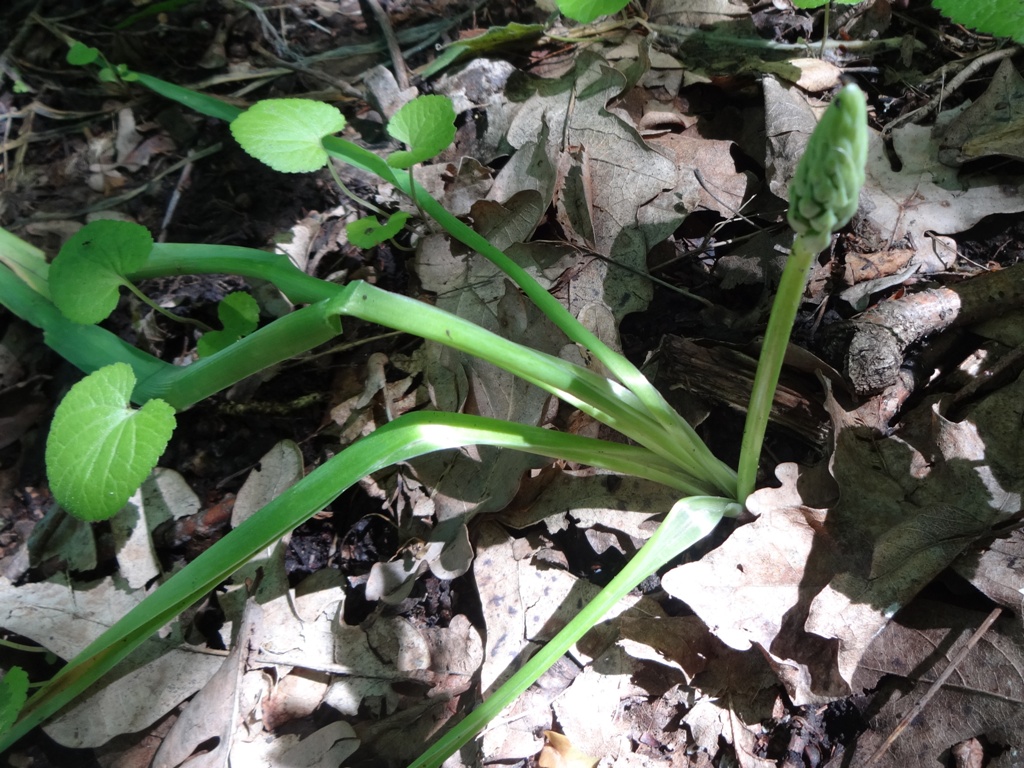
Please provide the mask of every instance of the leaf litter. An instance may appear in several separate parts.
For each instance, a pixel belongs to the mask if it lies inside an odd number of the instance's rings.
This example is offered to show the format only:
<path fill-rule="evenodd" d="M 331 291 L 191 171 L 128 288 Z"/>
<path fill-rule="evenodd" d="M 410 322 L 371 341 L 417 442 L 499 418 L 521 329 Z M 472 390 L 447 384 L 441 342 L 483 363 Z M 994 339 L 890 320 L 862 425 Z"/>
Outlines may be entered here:
<path fill-rule="evenodd" d="M 832 418 L 833 448 L 826 465 L 782 464 L 775 470 L 781 487 L 760 490 L 748 503 L 757 519 L 736 529 L 717 549 L 665 573 L 660 586 L 693 612 L 671 616 L 654 596 L 630 596 L 483 736 L 482 755 L 490 759 L 527 759 L 541 751 L 541 732 L 556 724 L 573 747 L 610 765 L 708 764 L 728 748 L 740 765 L 768 765 L 769 727 L 784 723 L 787 706 L 801 712 L 876 691 L 863 737 L 829 749 L 859 759 L 875 747 L 928 683 L 982 619 L 970 610 L 919 598 L 952 572 L 1010 610 L 1019 610 L 1019 533 L 1009 528 L 1020 511 L 1021 382 L 1019 378 L 965 407 L 939 394 L 927 394 L 890 424 L 873 398 L 851 406 L 842 392 L 822 397 Z M 481 599 L 480 625 L 457 613 L 444 627 L 426 625 L 383 607 L 357 625 L 344 620 L 351 579 L 328 569 L 289 585 L 284 566 L 286 542 L 246 569 L 219 602 L 226 656 L 186 639 L 189 615 L 152 641 L 134 670 L 48 727 L 61 743 L 98 746 L 118 734 L 142 730 L 196 692 L 165 736 L 153 765 L 314 765 L 343 763 L 360 748 L 396 761 L 411 759 L 475 684 L 489 691 L 596 590 L 553 539 L 562 531 L 581 530 L 591 558 L 634 552 L 671 499 L 649 484 L 483 451 L 435 457 L 365 482 L 365 488 L 396 520 L 408 546 L 372 567 L 367 594 L 401 608 L 426 570 L 443 579 L 470 578 Z M 788 83 L 819 93 L 787 50 L 781 71 L 771 45 L 744 51 L 745 65 L 729 59 L 718 42 L 692 34 L 686 44 L 653 49 L 634 37 L 581 52 L 556 76 L 538 80 L 497 64 L 488 92 L 445 76 L 451 93 L 487 116 L 485 132 L 457 138 L 470 152 L 420 170 L 423 182 L 542 280 L 614 347 L 621 345 L 615 323 L 651 303 L 647 256 L 696 212 L 769 218 L 814 118 L 813 99 Z M 989 215 L 1022 211 L 1019 176 L 986 170 L 964 173 L 958 166 L 985 156 L 1020 157 L 1012 134 L 987 124 L 1021 79 L 1006 60 L 974 107 L 939 112 L 935 127 L 907 125 L 876 136 L 860 211 L 846 255 L 846 300 L 857 310 L 892 288 L 956 269 L 957 237 Z M 428 404 L 545 425 L 563 418 L 545 397 L 461 355 L 431 347 L 371 357 L 361 388 L 333 409 L 334 434 L 343 444 L 408 410 Z M 194 498 L 167 513 L 144 496 L 113 525 L 122 575 L 72 587 L 64 577 L 33 583 L 0 582 L 0 626 L 66 658 L 122 613 L 162 569 L 148 535 L 165 518 L 194 511 Z M 1020 734 L 1019 618 L 1006 617 L 989 633 L 920 723 L 894 744 L 886 760 L 925 765 L 944 750 L 980 734 L 1011 750 Z M 550 353 L 578 357 L 485 261 L 429 233 L 418 242 L 415 267 L 420 284 L 443 307 Z M 763 80 L 766 190 L 737 153 L 759 154 L 739 131 L 717 136 L 710 120 L 688 113 L 665 82 L 708 82 L 710 71 L 776 72 Z M 123 109 L 98 173 L 125 185 L 118 169 L 137 172 L 173 146 L 162 132 L 144 141 L 131 111 Z M 83 525 L 55 545 L 73 571 L 94 569 L 97 548 Z M 267 494 L 298 477 L 294 445 L 262 461 Z M 699 19 L 746 23 L 750 11 L 739 3 L 705 2 Z M 740 254 L 747 263 L 770 261 L 777 243 L 763 236 Z M 655 6 L 649 17 L 656 24 L 681 24 L 677 9 Z M 326 706 L 347 719 L 314 725 L 314 714 Z M 189 760 L 206 739 L 217 739 L 216 748 Z M 99 706 L 105 727 L 74 718 L 93 716 Z M 496 173 L 487 164 L 506 157 Z"/>

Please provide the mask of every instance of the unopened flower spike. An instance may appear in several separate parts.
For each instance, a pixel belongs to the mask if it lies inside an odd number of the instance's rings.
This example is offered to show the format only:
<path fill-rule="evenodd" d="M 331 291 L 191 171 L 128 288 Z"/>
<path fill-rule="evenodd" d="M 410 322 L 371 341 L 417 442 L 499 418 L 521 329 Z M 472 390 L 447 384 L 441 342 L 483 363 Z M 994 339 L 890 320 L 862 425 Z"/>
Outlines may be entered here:
<path fill-rule="evenodd" d="M 860 191 L 864 183 L 868 140 L 866 98 L 856 85 L 848 84 L 839 91 L 811 135 L 790 186 L 788 221 L 797 234 L 781 278 L 765 334 L 745 424 L 738 475 L 738 498 L 742 503 L 755 487 L 759 457 L 770 410 L 789 339 L 811 267 L 817 255 L 829 245 L 832 234 L 847 223 L 857 210 Z"/>
<path fill-rule="evenodd" d="M 860 88 L 850 83 L 840 90 L 812 134 L 790 187 L 788 221 L 797 234 L 821 243 L 820 248 L 809 248 L 818 252 L 827 246 L 830 235 L 846 224 L 857 210 L 860 190 L 864 183 L 868 140 L 866 99 Z"/>

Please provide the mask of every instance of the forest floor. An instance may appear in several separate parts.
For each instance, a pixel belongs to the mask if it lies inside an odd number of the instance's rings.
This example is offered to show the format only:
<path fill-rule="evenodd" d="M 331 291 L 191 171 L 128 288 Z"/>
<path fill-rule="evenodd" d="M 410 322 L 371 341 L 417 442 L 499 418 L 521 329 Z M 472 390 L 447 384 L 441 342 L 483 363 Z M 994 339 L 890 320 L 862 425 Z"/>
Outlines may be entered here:
<path fill-rule="evenodd" d="M 558 299 L 647 373 L 724 462 L 735 464 L 758 346 L 792 234 L 785 222 L 787 184 L 821 109 L 846 77 L 868 94 L 871 146 L 860 211 L 813 267 L 749 510 L 650 579 L 448 766 L 463 765 L 626 766 L 1020 765 L 1024 741 L 1024 656 L 1020 516 L 1024 471 L 1024 157 L 1018 48 L 952 24 L 920 0 L 881 0 L 834 8 L 823 44 L 824 11 L 795 11 L 786 0 L 657 0 L 586 27 L 530 3 L 450 0 L 352 0 L 127 2 L 11 0 L 0 10 L 0 225 L 53 255 L 85 223 L 103 217 L 142 223 L 159 242 L 227 244 L 281 251 L 306 272 L 338 283 L 358 279 L 449 309 L 546 352 L 580 357 L 496 272 L 417 220 L 391 243 L 364 250 L 349 244 L 344 225 L 369 212 L 340 191 L 329 173 L 278 174 L 242 152 L 223 123 L 65 60 L 73 40 L 98 48 L 108 61 L 245 106 L 266 97 L 326 100 L 346 114 L 345 137 L 379 153 L 398 148 L 383 126 L 417 92 L 450 95 L 458 112 L 456 142 L 416 176 L 454 214 L 507 238 Z M 262 594 L 242 575 L 180 618 L 161 657 L 148 660 L 7 753 L 14 766 L 403 766 L 563 625 L 639 547 L 678 494 L 646 481 L 484 449 L 426 457 L 365 479 L 295 531 L 261 565 Z M 294 480 L 397 414 L 424 408 L 458 409 L 598 437 L 607 431 L 472 359 L 352 320 L 334 342 L 181 412 L 142 518 L 89 526 L 54 508 L 43 460 L 47 426 L 58 401 L 81 374 L 47 348 L 36 330 L 0 306 L 0 643 L 0 671 L 19 664 L 39 681 L 88 642 L 75 628 L 108 626 L 154 584 L 224 535 L 254 470 Z M 189 276 L 145 282 L 144 292 L 172 313 L 217 327 L 217 301 L 237 289 L 255 290 L 266 318 L 289 310 L 281 296 L 231 276 Z M 194 360 L 197 335 L 126 294 L 105 327 L 162 360 Z M 351 191 L 387 211 L 408 203 L 369 175 L 338 168 Z M 124 546 L 133 526 L 147 539 L 141 551 Z"/>

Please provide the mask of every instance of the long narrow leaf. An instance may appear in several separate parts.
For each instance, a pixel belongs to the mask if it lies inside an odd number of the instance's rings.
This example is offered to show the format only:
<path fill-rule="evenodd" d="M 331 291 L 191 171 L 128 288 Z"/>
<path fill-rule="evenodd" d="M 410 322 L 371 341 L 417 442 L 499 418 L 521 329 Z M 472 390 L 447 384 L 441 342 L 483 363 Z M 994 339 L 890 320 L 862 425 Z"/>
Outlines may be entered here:
<path fill-rule="evenodd" d="M 408 768 L 438 768 L 446 759 L 496 717 L 561 657 L 571 646 L 604 617 L 618 601 L 667 562 L 709 534 L 724 516 L 735 516 L 741 507 L 732 500 L 714 497 L 690 497 L 678 501 L 654 534 L 607 586 L 599 593 L 553 638 L 504 684 L 412 763 Z"/>
<path fill-rule="evenodd" d="M 382 158 L 350 142 L 334 137 L 324 137 L 323 144 L 328 153 L 355 167 L 377 175 L 419 202 L 422 208 L 454 237 L 490 260 L 507 274 L 524 292 L 569 338 L 585 347 L 643 403 L 651 418 L 673 436 L 672 447 L 683 466 L 696 466 L 700 468 L 696 474 L 710 478 L 719 490 L 729 497 L 736 494 L 736 473 L 714 456 L 692 428 L 665 400 L 636 367 L 623 356 L 613 351 L 574 317 L 527 272 L 478 233 L 450 213 L 407 175 L 395 172 Z M 147 87 L 203 114 L 230 121 L 242 112 L 214 97 L 188 90 L 141 73 L 137 80 Z"/>
<path fill-rule="evenodd" d="M 14 727 L 0 738 L 0 753 L 93 685 L 151 635 L 222 582 L 247 561 L 316 513 L 362 477 L 388 466 L 434 451 L 471 445 L 489 445 L 572 460 L 648 478 L 674 486 L 673 468 L 645 449 L 469 415 L 423 412 L 400 417 L 350 446 L 253 515 L 156 590 L 74 658 L 30 699 Z"/>

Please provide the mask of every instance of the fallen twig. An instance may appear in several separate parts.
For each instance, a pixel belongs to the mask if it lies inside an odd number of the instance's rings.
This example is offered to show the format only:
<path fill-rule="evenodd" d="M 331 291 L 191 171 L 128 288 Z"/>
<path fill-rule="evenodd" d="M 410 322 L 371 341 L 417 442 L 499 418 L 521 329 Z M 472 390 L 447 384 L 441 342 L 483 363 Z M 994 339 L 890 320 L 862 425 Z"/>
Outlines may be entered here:
<path fill-rule="evenodd" d="M 916 704 L 908 711 L 886 739 L 867 760 L 862 768 L 868 768 L 876 763 L 887 752 L 889 748 L 908 726 L 923 710 L 928 703 L 942 687 L 950 676 L 957 668 L 1001 614 L 1002 608 L 996 607 L 982 623 L 965 645 L 951 661 L 945 669 Z"/>
<path fill-rule="evenodd" d="M 1019 307 L 1024 299 L 1024 264 L 981 274 L 953 286 L 930 289 L 878 304 L 851 320 L 832 325 L 826 330 L 824 346 L 826 356 L 844 376 L 858 394 L 867 395 L 882 391 L 896 382 L 907 348 L 930 335 L 949 328 L 966 326 L 1006 311 L 1008 307 Z"/>

